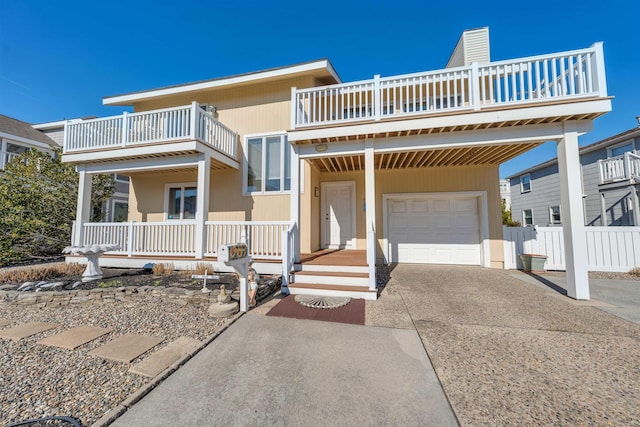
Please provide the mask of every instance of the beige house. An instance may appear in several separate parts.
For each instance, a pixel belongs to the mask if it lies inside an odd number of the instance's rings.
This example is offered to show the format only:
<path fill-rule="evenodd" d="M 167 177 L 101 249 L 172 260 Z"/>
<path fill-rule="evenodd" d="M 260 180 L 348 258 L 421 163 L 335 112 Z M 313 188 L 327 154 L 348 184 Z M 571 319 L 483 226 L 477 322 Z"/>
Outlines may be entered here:
<path fill-rule="evenodd" d="M 217 246 L 246 239 L 259 271 L 281 273 L 291 292 L 376 298 L 375 265 L 383 263 L 429 263 L 475 265 L 503 269 L 504 253 L 502 235 L 498 166 L 502 163 L 546 141 L 557 140 L 566 218 L 582 217 L 580 194 L 568 191 L 580 181 L 577 137 L 591 129 L 593 120 L 612 109 L 606 88 L 602 46 L 599 42 L 586 49 L 496 62 L 490 61 L 488 28 L 464 32 L 444 69 L 344 83 L 327 59 L 252 73 L 107 97 L 104 105 L 132 106 L 135 113 L 66 124 L 63 161 L 75 164 L 80 174 L 80 190 L 73 244 L 118 244 L 121 249 L 102 258 L 102 265 L 135 266 L 166 260 L 185 266 L 204 261 L 226 268 L 216 261 Z M 129 223 L 87 223 L 92 173 L 115 173 L 130 177 Z M 582 221 L 567 221 L 564 227 L 571 297 L 588 299 L 584 246 L 580 241 Z"/>

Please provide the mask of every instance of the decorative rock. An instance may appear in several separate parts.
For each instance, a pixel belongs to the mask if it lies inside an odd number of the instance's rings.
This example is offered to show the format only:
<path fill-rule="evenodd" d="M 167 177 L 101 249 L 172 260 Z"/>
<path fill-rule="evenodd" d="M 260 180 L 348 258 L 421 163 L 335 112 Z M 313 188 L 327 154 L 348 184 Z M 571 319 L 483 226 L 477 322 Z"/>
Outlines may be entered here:
<path fill-rule="evenodd" d="M 239 304 L 235 302 L 225 303 L 226 304 L 216 303 L 209 305 L 208 313 L 209 317 L 219 318 L 228 317 L 238 312 L 239 310 Z"/>
<path fill-rule="evenodd" d="M 4 285 L 0 285 L 0 290 L 12 290 L 16 289 L 16 286 L 14 285 L 6 284 Z"/>
<path fill-rule="evenodd" d="M 74 284 L 73 282 L 72 289 L 77 289 L 75 288 L 79 287 L 83 285 L 83 282 L 80 281 L 76 281 Z"/>
<path fill-rule="evenodd" d="M 38 288 L 42 286 L 47 284 L 49 282 L 45 281 L 42 281 L 38 282 L 35 286 L 35 288 Z"/>
<path fill-rule="evenodd" d="M 26 288 L 31 288 L 31 290 L 34 288 L 35 282 L 26 282 L 24 283 L 18 287 L 18 291 L 22 291 Z"/>
<path fill-rule="evenodd" d="M 28 287 L 24 287 L 19 290 L 21 291 L 32 291 L 35 289 L 31 286 L 26 286 Z"/>

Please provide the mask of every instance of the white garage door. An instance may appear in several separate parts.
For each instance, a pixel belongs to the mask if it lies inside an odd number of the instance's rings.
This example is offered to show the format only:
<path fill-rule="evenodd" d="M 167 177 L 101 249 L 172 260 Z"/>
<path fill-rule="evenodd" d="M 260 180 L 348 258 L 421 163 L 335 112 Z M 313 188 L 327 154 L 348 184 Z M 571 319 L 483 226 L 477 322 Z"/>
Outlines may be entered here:
<path fill-rule="evenodd" d="M 414 196 L 410 198 L 390 198 L 387 205 L 389 256 L 391 262 L 481 265 L 481 251 L 478 206 L 478 197 L 459 198 L 455 197 L 442 198 Z"/>

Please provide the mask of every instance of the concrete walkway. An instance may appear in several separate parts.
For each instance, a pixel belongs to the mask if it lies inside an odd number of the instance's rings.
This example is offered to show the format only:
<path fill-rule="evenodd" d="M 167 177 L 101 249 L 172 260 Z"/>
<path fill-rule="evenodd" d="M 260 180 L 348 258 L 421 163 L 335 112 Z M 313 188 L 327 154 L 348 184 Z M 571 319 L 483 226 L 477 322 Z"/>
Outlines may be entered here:
<path fill-rule="evenodd" d="M 241 318 L 219 337 L 118 419 L 112 426 L 222 425 L 229 426 L 281 425 L 285 426 L 368 425 L 391 425 L 454 426 L 458 424 L 432 368 L 418 335 L 415 331 L 263 316 L 250 312 Z"/>

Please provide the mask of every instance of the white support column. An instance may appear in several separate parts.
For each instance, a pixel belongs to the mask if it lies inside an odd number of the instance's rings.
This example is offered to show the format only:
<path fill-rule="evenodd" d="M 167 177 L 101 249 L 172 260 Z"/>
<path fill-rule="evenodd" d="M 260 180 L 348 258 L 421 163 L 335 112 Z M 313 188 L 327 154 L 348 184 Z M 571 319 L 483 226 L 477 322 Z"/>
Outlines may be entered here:
<path fill-rule="evenodd" d="M 294 262 L 300 262 L 300 174 L 305 172 L 301 172 L 300 161 L 297 145 L 293 144 L 292 146 L 291 159 L 291 180 L 290 203 L 290 220 L 294 226 L 293 241 Z"/>
<path fill-rule="evenodd" d="M 76 219 L 75 224 L 76 229 L 74 235 L 74 241 L 72 243 L 73 246 L 78 246 L 82 245 L 83 237 L 83 225 L 90 221 L 91 209 L 92 175 L 85 171 L 85 165 L 78 165 L 76 169 L 79 174 L 78 196 L 77 203 Z"/>
<path fill-rule="evenodd" d="M 375 290 L 377 285 L 376 282 L 376 270 L 375 266 L 376 260 L 377 240 L 375 227 L 376 221 L 375 175 L 374 148 L 374 140 L 368 139 L 365 142 L 365 149 L 364 153 L 365 161 L 365 213 L 367 244 L 367 261 L 369 268 L 369 286 L 370 290 Z"/>
<path fill-rule="evenodd" d="M 600 200 L 601 220 L 601 225 L 605 227 L 608 225 L 607 223 L 606 204 L 605 195 L 604 193 L 600 193 Z"/>
<path fill-rule="evenodd" d="M 564 138 L 558 140 L 557 145 L 562 212 L 562 219 L 565 251 L 567 282 L 567 294 L 574 299 L 586 300 L 590 299 L 589 283 L 587 267 L 588 263 L 586 234 L 585 230 L 581 189 L 581 171 L 578 147 L 578 136 L 576 122 L 570 121 L 564 123 Z"/>
<path fill-rule="evenodd" d="M 202 259 L 204 255 L 206 247 L 205 232 L 205 225 L 208 215 L 209 202 L 210 182 L 210 171 L 211 161 L 209 155 L 206 153 L 202 153 L 198 161 L 198 168 L 196 220 L 196 244 L 195 248 L 196 254 L 196 259 Z"/>
<path fill-rule="evenodd" d="M 638 187 L 632 184 L 631 189 L 631 196 L 633 212 L 633 226 L 640 226 L 640 203 L 638 195 Z"/>

